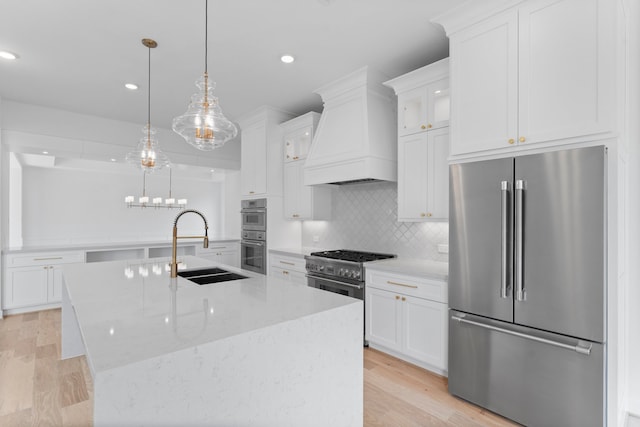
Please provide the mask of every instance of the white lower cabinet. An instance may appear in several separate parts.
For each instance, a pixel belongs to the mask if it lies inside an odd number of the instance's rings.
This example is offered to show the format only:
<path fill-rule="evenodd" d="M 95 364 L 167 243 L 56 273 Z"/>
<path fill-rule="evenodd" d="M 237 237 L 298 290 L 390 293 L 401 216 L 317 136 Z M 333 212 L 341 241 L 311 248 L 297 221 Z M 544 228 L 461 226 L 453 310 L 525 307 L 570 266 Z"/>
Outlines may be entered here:
<path fill-rule="evenodd" d="M 9 255 L 5 257 L 5 270 L 2 301 L 4 310 L 25 311 L 59 306 L 62 298 L 62 277 L 61 264 L 84 262 L 84 252 L 72 252 L 70 253 L 43 253 L 24 255 Z"/>
<path fill-rule="evenodd" d="M 446 302 L 446 282 L 432 279 L 368 270 L 366 276 L 365 308 L 366 330 L 366 337 L 371 347 L 384 351 L 409 362 L 441 374 L 447 375 L 448 319 L 448 306 Z"/>
<path fill-rule="evenodd" d="M 270 261 L 270 269 L 269 276 L 276 277 L 289 281 L 301 284 L 306 285 L 307 281 L 306 276 L 305 261 L 302 256 L 289 256 L 278 253 L 270 253 L 269 259 Z"/>
<path fill-rule="evenodd" d="M 239 252 L 239 244 L 234 242 L 226 243 L 211 242 L 209 248 L 196 247 L 196 252 L 197 256 L 208 260 L 227 265 L 238 268 L 240 267 Z"/>

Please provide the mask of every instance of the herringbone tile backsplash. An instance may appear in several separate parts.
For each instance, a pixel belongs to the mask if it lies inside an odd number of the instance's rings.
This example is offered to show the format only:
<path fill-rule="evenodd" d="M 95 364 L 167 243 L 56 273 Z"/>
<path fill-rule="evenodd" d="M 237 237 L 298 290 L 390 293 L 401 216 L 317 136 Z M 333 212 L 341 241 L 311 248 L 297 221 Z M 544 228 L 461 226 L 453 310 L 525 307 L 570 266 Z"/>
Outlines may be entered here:
<path fill-rule="evenodd" d="M 391 253 L 404 257 L 423 258 L 438 261 L 448 261 L 448 255 L 438 253 L 437 244 L 448 244 L 448 222 L 434 222 L 414 223 L 397 221 L 397 184 L 388 182 L 375 182 L 342 186 L 333 189 L 332 219 L 328 221 L 304 221 L 302 228 L 302 247 L 317 247 L 325 249 L 349 249 Z M 317 243 L 312 240 L 315 235 L 319 238 Z"/>

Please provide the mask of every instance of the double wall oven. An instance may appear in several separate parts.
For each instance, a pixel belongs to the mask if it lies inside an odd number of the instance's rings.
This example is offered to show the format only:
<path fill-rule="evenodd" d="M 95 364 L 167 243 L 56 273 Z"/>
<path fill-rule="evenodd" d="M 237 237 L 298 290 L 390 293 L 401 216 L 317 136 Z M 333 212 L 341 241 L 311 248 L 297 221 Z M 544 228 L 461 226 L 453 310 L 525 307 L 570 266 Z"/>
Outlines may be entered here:
<path fill-rule="evenodd" d="M 396 255 L 348 250 L 335 250 L 331 251 L 314 252 L 309 255 L 305 256 L 308 286 L 356 298 L 365 301 L 365 278 L 364 263 L 383 259 L 394 258 Z"/>
<path fill-rule="evenodd" d="M 266 240 L 267 216 L 266 199 L 241 200 L 241 268 L 263 274 L 266 274 L 267 251 Z"/>

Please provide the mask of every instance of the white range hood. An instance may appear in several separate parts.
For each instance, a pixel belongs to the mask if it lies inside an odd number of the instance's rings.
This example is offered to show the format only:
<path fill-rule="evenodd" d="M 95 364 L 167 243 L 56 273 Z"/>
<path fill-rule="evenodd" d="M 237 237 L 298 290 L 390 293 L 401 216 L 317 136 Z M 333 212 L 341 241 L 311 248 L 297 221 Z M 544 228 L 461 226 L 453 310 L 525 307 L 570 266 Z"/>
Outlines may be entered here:
<path fill-rule="evenodd" d="M 364 67 L 348 75 L 316 90 L 323 100 L 324 109 L 307 158 L 304 167 L 304 185 L 335 184 L 345 184 L 368 181 L 397 181 L 397 137 L 395 104 L 392 91 L 381 84 L 389 78 L 370 69 Z"/>

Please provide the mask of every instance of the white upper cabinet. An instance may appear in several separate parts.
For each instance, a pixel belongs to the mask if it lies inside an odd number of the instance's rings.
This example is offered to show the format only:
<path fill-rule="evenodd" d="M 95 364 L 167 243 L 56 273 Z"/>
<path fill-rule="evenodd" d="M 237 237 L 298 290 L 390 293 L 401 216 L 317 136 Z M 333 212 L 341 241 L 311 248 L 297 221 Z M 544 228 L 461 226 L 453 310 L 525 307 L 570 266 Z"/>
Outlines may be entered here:
<path fill-rule="evenodd" d="M 398 221 L 410 222 L 432 220 L 448 220 L 448 164 L 447 160 L 449 152 L 449 128 L 442 128 L 428 132 L 400 137 L 398 148 L 399 171 L 398 178 Z"/>
<path fill-rule="evenodd" d="M 615 7 L 605 0 L 534 0 L 521 3 L 517 6 L 460 29 L 459 21 L 451 20 L 459 28 L 452 28 L 443 22 L 450 38 L 452 99 L 451 103 L 451 155 L 465 155 L 489 150 L 499 152 L 508 151 L 514 147 L 543 143 L 578 142 L 602 137 L 614 131 L 615 87 L 614 77 L 615 43 Z"/>
<path fill-rule="evenodd" d="M 306 159 L 313 137 L 314 126 L 310 125 L 287 133 L 284 138 L 284 161 L 288 162 Z"/>
<path fill-rule="evenodd" d="M 279 124 L 291 118 L 289 114 L 270 107 L 265 106 L 243 117 L 239 121 L 241 132 L 241 190 L 242 196 L 281 196 L 283 192 L 282 178 L 282 156 L 281 152 L 282 134 Z"/>
<path fill-rule="evenodd" d="M 304 163 L 313 139 L 314 133 L 321 115 L 315 112 L 310 112 L 281 124 L 283 132 L 284 176 L 284 191 L 283 198 L 285 219 L 304 220 L 328 220 L 331 216 L 331 188 L 325 187 L 304 185 Z"/>
<path fill-rule="evenodd" d="M 398 221 L 410 221 L 448 220 L 448 191 L 449 115 L 449 58 L 442 60 L 383 83 L 393 88 L 398 96 Z"/>
<path fill-rule="evenodd" d="M 383 84 L 393 88 L 398 97 L 398 136 L 408 135 L 448 126 L 449 122 L 449 107 L 450 103 L 449 90 L 449 58 L 439 61 L 388 81 Z"/>

